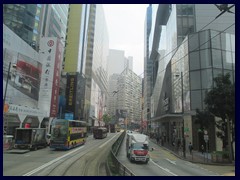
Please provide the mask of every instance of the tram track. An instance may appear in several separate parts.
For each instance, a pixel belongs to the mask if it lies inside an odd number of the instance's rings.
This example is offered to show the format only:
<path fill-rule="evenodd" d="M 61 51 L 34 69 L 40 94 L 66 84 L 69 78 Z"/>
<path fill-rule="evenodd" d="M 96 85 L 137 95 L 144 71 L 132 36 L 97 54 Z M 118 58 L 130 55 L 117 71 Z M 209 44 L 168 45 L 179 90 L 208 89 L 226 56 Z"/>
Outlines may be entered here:
<path fill-rule="evenodd" d="M 55 176 L 106 176 L 105 165 L 106 161 L 112 145 L 119 136 L 120 135 L 115 135 L 113 140 L 108 143 L 104 142 L 102 143 L 98 143 L 102 140 L 97 140 L 89 141 L 87 145 L 89 148 L 84 147 L 80 150 L 78 150 L 75 152 L 53 163 L 47 168 L 43 169 L 42 171 L 38 173 L 34 173 L 34 175 Z"/>

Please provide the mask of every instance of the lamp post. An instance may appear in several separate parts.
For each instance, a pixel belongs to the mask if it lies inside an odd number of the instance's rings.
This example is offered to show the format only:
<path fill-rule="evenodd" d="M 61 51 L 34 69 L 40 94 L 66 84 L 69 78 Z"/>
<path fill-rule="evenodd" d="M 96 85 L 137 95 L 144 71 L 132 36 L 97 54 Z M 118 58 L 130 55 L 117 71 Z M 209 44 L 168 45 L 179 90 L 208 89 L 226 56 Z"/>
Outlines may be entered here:
<path fill-rule="evenodd" d="M 9 62 L 9 68 L 8 66 L 7 76 L 5 89 L 3 103 L 3 110 L 4 112 L 4 108 L 6 96 L 8 84 L 9 74 L 10 74 L 11 62 Z"/>
<path fill-rule="evenodd" d="M 183 94 L 183 74 L 182 71 L 180 75 L 181 81 L 181 98 L 182 112 L 181 111 L 182 117 L 182 138 L 183 152 L 183 156 L 185 159 L 186 155 L 186 143 L 184 133 L 184 109 L 183 96 L 184 92 Z M 176 75 L 176 77 L 179 77 L 179 75 Z"/>
<path fill-rule="evenodd" d="M 183 94 L 183 74 L 181 71 L 181 89 L 182 95 L 181 96 L 182 110 L 182 131 L 183 145 L 183 157 L 186 158 L 186 143 L 184 133 L 184 109 L 183 96 L 184 92 Z"/>

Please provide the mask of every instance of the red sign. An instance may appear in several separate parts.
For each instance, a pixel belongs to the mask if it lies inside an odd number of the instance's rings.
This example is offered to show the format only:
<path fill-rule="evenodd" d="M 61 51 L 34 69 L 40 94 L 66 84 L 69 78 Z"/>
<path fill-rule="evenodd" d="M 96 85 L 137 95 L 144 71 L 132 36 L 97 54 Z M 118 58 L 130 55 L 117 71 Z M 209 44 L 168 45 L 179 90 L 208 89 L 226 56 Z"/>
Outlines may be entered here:
<path fill-rule="evenodd" d="M 53 40 L 49 40 L 47 43 L 48 46 L 51 47 L 54 45 L 54 41 Z"/>
<path fill-rule="evenodd" d="M 58 112 L 58 100 L 60 84 L 60 70 L 62 55 L 62 45 L 60 41 L 58 40 L 57 39 L 57 44 L 55 58 L 54 68 L 52 90 L 51 104 L 50 113 L 50 117 L 56 117 Z"/>

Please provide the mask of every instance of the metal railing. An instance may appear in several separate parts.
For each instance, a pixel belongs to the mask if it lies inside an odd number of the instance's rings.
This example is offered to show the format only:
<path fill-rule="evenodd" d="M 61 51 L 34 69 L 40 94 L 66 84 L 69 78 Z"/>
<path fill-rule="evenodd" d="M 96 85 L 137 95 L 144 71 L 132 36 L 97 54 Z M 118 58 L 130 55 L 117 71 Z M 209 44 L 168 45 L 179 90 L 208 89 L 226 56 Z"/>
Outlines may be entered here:
<path fill-rule="evenodd" d="M 121 146 L 123 141 L 126 134 L 126 131 L 124 131 L 119 137 L 115 143 L 113 144 L 109 155 L 107 161 L 106 166 L 107 166 L 106 168 L 108 176 L 135 176 L 133 172 L 132 172 L 117 159 L 117 156 L 119 152 L 119 150 Z"/>

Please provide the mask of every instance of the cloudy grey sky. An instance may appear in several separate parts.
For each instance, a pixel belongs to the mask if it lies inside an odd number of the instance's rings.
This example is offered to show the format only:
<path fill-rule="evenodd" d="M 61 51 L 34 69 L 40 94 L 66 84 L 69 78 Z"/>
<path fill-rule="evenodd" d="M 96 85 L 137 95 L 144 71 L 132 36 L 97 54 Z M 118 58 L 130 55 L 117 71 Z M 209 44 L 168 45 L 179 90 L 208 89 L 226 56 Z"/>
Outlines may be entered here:
<path fill-rule="evenodd" d="M 133 71 L 138 75 L 143 74 L 144 56 L 144 26 L 146 11 L 148 4 L 104 4 L 103 6 L 107 23 L 109 36 L 109 48 L 112 49 L 122 50 L 125 51 L 125 57 L 132 56 L 133 58 Z"/>

